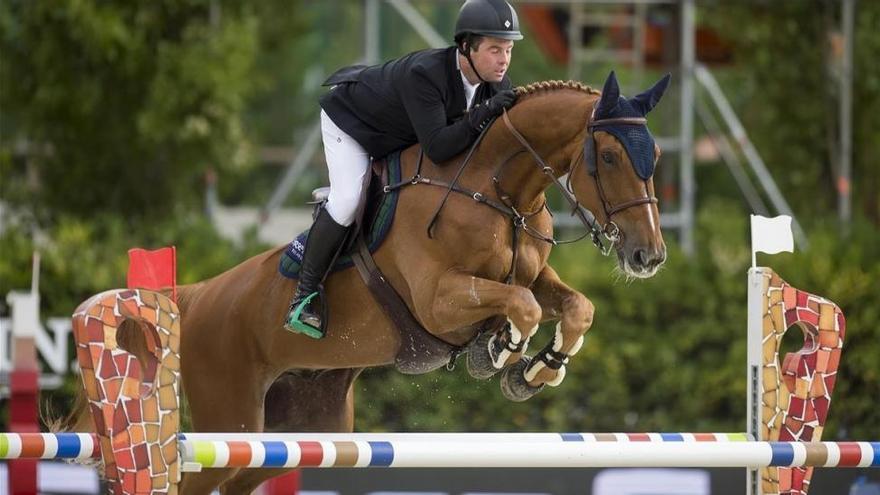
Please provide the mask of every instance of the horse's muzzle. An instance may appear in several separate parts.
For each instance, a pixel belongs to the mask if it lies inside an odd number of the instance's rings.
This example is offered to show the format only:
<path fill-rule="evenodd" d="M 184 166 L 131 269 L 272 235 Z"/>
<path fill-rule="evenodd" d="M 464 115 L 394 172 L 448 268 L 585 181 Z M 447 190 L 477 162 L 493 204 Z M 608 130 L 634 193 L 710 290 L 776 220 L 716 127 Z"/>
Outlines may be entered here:
<path fill-rule="evenodd" d="M 665 245 L 661 244 L 657 246 L 638 246 L 632 249 L 626 249 L 619 253 L 624 271 L 629 275 L 640 278 L 648 278 L 654 275 L 662 264 L 666 261 L 666 250 Z"/>

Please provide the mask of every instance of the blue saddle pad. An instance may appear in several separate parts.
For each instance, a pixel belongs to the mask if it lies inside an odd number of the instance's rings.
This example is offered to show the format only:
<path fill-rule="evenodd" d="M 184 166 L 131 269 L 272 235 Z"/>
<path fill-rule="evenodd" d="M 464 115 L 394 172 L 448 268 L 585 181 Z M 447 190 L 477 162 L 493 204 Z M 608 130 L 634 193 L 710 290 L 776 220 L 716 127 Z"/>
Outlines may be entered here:
<path fill-rule="evenodd" d="M 374 252 L 379 248 L 389 232 L 392 225 L 397 204 L 400 189 L 396 189 L 386 194 L 381 192 L 381 184 L 378 189 L 379 199 L 379 205 L 368 205 L 364 221 L 373 218 L 365 239 L 370 252 Z M 279 273 L 288 278 L 297 279 L 302 261 L 304 250 L 309 230 L 306 230 L 297 236 L 287 247 L 281 257 L 279 265 Z M 385 158 L 385 167 L 387 167 L 387 184 L 395 184 L 401 181 L 400 153 L 398 150 Z M 337 260 L 332 269 L 331 273 L 353 266 L 353 261 L 348 253 L 343 253 Z M 375 190 L 371 186 L 370 199 L 375 201 L 376 197 L 371 191 Z M 374 184 L 378 182 L 374 177 Z M 371 216 L 370 212 L 374 212 Z"/>

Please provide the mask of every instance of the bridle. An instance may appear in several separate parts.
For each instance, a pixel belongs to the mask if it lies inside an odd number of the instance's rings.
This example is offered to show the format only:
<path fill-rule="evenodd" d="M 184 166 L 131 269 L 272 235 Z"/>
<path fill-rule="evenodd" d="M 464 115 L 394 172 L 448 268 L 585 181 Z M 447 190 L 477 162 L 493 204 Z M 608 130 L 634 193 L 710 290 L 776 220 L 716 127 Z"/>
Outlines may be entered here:
<path fill-rule="evenodd" d="M 645 195 L 613 206 L 607 199 L 602 184 L 597 164 L 594 130 L 603 127 L 621 125 L 647 125 L 647 120 L 643 117 L 632 117 L 596 119 L 594 108 L 586 125 L 586 135 L 583 150 L 583 158 L 588 172 L 595 180 L 605 215 L 605 224 L 600 226 L 594 215 L 580 205 L 571 187 L 572 178 L 580 161 L 575 160 L 570 170 L 565 185 L 556 177 L 554 169 L 550 167 L 513 125 L 505 109 L 502 118 L 508 130 L 532 156 L 537 166 L 550 178 L 572 209 L 572 215 L 576 216 L 588 230 L 594 243 L 606 257 L 620 240 L 620 230 L 618 225 L 612 220 L 612 216 L 627 209 L 644 204 L 655 204 L 659 202 L 655 196 L 651 196 L 645 179 Z M 603 242 L 603 238 L 607 241 L 607 245 Z"/>
<path fill-rule="evenodd" d="M 607 257 L 621 240 L 619 226 L 612 220 L 612 216 L 634 206 L 658 202 L 657 198 L 649 195 L 649 189 L 645 179 L 645 195 L 613 206 L 607 199 L 602 186 L 595 156 L 594 129 L 614 125 L 646 125 L 646 119 L 638 117 L 595 119 L 595 108 L 586 124 L 587 133 L 583 149 L 587 170 L 595 179 L 605 216 L 605 223 L 601 226 L 591 211 L 580 205 L 571 187 L 572 177 L 580 161 L 574 160 L 565 185 L 556 177 L 555 172 L 512 124 L 506 109 L 501 116 L 508 130 L 532 156 L 535 163 L 557 188 L 572 210 L 572 215 L 577 217 L 588 231 L 572 240 L 560 240 L 544 235 L 529 225 L 528 220 L 547 208 L 546 202 L 534 212 L 519 212 L 510 195 L 501 190 L 499 175 L 509 160 L 501 165 L 492 178 L 500 202 L 496 201 L 478 192 L 459 186 L 458 181 L 478 146 L 494 123 L 495 117 L 487 124 L 470 148 L 452 181 L 447 182 L 422 176 L 421 172 L 424 150 L 420 151 L 415 174 L 410 178 L 383 187 L 385 194 L 405 186 L 420 184 L 444 187 L 447 191 L 428 224 L 426 231 L 429 238 L 433 238 L 433 230 L 451 193 L 455 192 L 470 197 L 477 202 L 493 208 L 512 220 L 514 258 L 517 252 L 518 234 L 520 229 L 533 238 L 554 245 L 577 242 L 589 235 L 594 245 Z M 507 278 L 509 283 L 513 276 L 513 269 Z"/>

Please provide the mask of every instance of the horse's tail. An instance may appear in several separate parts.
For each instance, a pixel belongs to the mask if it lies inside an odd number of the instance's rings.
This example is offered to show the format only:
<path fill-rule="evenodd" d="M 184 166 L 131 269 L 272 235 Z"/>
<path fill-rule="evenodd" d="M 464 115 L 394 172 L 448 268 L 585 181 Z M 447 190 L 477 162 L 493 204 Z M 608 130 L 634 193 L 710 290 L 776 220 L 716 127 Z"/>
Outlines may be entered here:
<path fill-rule="evenodd" d="M 176 302 L 179 311 L 181 315 L 185 314 L 198 293 L 203 283 L 194 283 L 196 284 L 183 285 L 177 287 Z M 172 297 L 172 287 L 164 287 L 157 291 L 163 295 L 170 298 Z"/>
<path fill-rule="evenodd" d="M 61 417 L 56 416 L 51 403 L 47 402 L 39 411 L 40 418 L 47 427 L 48 431 L 55 433 L 62 432 L 95 433 L 95 426 L 90 411 L 88 399 L 83 386 L 78 386 L 72 410 L 68 415 Z M 96 469 L 99 476 L 102 480 L 106 480 L 103 459 L 98 458 L 74 460 L 76 464 Z"/>
<path fill-rule="evenodd" d="M 40 410 L 40 418 L 47 427 L 50 432 L 66 432 L 89 433 L 95 431 L 94 424 L 89 413 L 88 400 L 83 387 L 77 385 L 72 409 L 66 416 L 56 416 L 56 412 L 52 403 L 48 402 Z"/>
<path fill-rule="evenodd" d="M 53 403 L 49 401 L 44 402 L 39 410 L 40 419 L 46 426 L 49 432 L 55 433 L 62 432 L 95 433 L 95 426 L 90 411 L 89 402 L 83 386 L 77 382 L 72 408 L 66 416 L 59 416 Z M 78 464 L 95 468 L 103 480 L 104 477 L 104 467 L 101 459 L 86 459 L 74 461 Z"/>

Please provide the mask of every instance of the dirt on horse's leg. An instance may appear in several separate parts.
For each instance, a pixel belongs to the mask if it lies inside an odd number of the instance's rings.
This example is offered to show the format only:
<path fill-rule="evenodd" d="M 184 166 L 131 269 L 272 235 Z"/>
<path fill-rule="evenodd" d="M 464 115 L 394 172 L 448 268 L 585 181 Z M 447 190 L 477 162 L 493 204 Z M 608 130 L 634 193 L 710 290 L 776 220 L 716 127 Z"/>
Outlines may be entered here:
<path fill-rule="evenodd" d="M 265 431 L 278 432 L 349 432 L 353 431 L 354 395 L 353 382 L 362 369 L 338 369 L 340 370 L 298 371 L 285 373 L 273 383 L 266 395 L 265 404 Z M 281 468 L 277 469 L 256 469 L 242 470 L 232 479 L 222 485 L 221 494 L 235 494 L 250 493 L 266 480 L 288 473 L 290 469 Z"/>
<path fill-rule="evenodd" d="M 456 330 L 497 315 L 506 315 L 511 323 L 509 330 L 509 345 L 493 358 L 496 369 L 517 362 L 525 351 L 530 337 L 534 334 L 541 319 L 542 310 L 531 291 L 525 287 L 514 286 L 461 273 L 447 272 L 437 282 L 436 291 L 424 291 L 418 294 L 415 300 L 416 310 L 426 322 L 428 328 L 438 335 Z"/>
<path fill-rule="evenodd" d="M 251 369 L 227 366 L 210 366 L 203 360 L 199 362 L 204 366 L 203 373 L 198 373 L 194 368 L 188 368 L 184 360 L 184 386 L 190 410 L 193 430 L 197 432 L 218 432 L 233 433 L 262 432 L 264 419 L 263 400 L 268 384 Z M 239 473 L 240 469 L 215 469 L 211 468 L 198 473 L 185 473 L 180 486 L 180 495 L 208 495 L 223 483 Z M 187 377 L 205 377 L 189 386 Z M 193 366 L 195 361 L 191 359 L 189 366 Z"/>
<path fill-rule="evenodd" d="M 574 290 L 561 281 L 554 269 L 547 264 L 532 285 L 532 291 L 540 304 L 547 319 L 559 319 L 554 336 L 544 348 L 537 353 L 525 370 L 524 376 L 529 385 L 535 387 L 546 385 L 555 386 L 560 384 L 565 375 L 565 362 L 581 348 L 585 334 L 593 323 L 594 306 L 584 295 Z"/>

